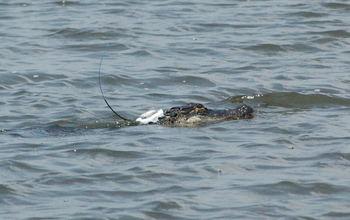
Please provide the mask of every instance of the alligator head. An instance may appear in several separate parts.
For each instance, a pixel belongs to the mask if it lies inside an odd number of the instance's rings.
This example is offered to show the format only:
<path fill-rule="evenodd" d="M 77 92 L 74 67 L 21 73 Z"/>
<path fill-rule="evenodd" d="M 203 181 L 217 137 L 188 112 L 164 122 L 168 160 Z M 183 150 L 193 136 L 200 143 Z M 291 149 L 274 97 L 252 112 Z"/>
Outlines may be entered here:
<path fill-rule="evenodd" d="M 159 118 L 158 124 L 175 125 L 186 125 L 202 123 L 213 121 L 231 120 L 247 118 L 252 118 L 254 110 L 250 106 L 245 104 L 241 105 L 234 109 L 215 110 L 209 109 L 201 104 L 197 103 L 190 103 L 186 106 L 174 107 L 164 112 L 164 116 Z"/>

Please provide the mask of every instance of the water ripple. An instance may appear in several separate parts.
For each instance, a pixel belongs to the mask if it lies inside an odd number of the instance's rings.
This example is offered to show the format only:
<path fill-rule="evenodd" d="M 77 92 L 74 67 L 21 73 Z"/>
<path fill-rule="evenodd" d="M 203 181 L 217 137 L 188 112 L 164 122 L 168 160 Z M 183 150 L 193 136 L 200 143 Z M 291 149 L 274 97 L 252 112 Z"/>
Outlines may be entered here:
<path fill-rule="evenodd" d="M 144 1 L 87 1 L 82 2 L 70 1 L 1 2 L 0 83 L 1 106 L 0 127 L 0 191 L 1 219 L 271 219 L 349 219 L 349 172 L 350 158 L 348 149 L 350 128 L 349 65 L 349 4 L 345 2 L 229 1 L 214 2 Z M 99 63 L 104 50 L 110 44 L 101 68 L 102 86 L 110 105 L 119 113 L 133 119 L 149 109 L 166 109 L 192 102 L 199 102 L 213 109 L 233 108 L 241 103 L 250 104 L 255 110 L 254 119 L 223 122 L 188 128 L 155 125 L 139 126 L 135 123 L 123 121 L 112 113 L 105 104 L 99 91 L 98 76 Z"/>

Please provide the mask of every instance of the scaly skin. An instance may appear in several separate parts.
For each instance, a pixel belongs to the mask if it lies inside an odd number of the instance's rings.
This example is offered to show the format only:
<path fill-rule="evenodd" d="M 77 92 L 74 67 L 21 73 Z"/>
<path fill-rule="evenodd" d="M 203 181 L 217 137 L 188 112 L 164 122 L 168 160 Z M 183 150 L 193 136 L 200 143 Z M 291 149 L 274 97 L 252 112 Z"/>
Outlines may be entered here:
<path fill-rule="evenodd" d="M 253 112 L 254 112 L 253 108 L 248 105 L 244 104 L 234 109 L 216 110 L 209 109 L 201 104 L 197 103 L 189 103 L 187 106 L 175 107 L 165 111 L 164 117 L 160 118 L 158 124 L 169 125 L 188 125 L 208 122 L 211 121 L 236 120 L 237 119 L 253 118 Z"/>

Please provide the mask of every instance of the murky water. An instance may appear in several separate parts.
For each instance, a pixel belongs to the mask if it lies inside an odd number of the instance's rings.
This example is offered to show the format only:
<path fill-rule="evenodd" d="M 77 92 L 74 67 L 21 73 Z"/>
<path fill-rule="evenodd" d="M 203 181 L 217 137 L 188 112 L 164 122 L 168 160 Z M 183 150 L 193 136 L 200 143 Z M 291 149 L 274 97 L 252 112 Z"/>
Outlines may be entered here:
<path fill-rule="evenodd" d="M 1 96 L 0 105 L 0 219 L 350 219 L 350 74 L 350 4 L 346 1 L 165 1 L 4 1 L 0 3 L 0 92 Z M 202 103 L 211 108 L 230 108 L 245 102 L 255 108 L 255 118 L 248 120 L 229 121 L 191 128 L 160 126 L 129 126 L 116 117 L 105 105 L 98 88 L 98 67 L 104 48 L 111 43 L 101 68 L 102 83 L 105 94 L 112 107 L 125 117 L 133 119 L 149 109 L 168 108 L 192 102 Z"/>

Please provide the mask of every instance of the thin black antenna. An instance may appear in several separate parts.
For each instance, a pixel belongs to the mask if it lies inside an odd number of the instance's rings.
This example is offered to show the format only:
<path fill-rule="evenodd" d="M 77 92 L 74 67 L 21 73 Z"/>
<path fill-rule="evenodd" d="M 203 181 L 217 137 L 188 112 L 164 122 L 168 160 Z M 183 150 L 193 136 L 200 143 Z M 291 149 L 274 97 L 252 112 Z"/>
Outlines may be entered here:
<path fill-rule="evenodd" d="M 125 118 L 120 115 L 115 111 L 114 110 L 109 104 L 106 99 L 103 92 L 101 84 L 101 67 L 103 59 L 108 49 L 111 45 L 112 44 L 108 44 L 106 48 L 105 49 L 100 61 L 99 68 L 99 85 L 102 96 L 104 100 L 107 105 L 115 115 L 116 115 L 120 118 L 126 121 L 132 121 L 130 120 Z"/>

